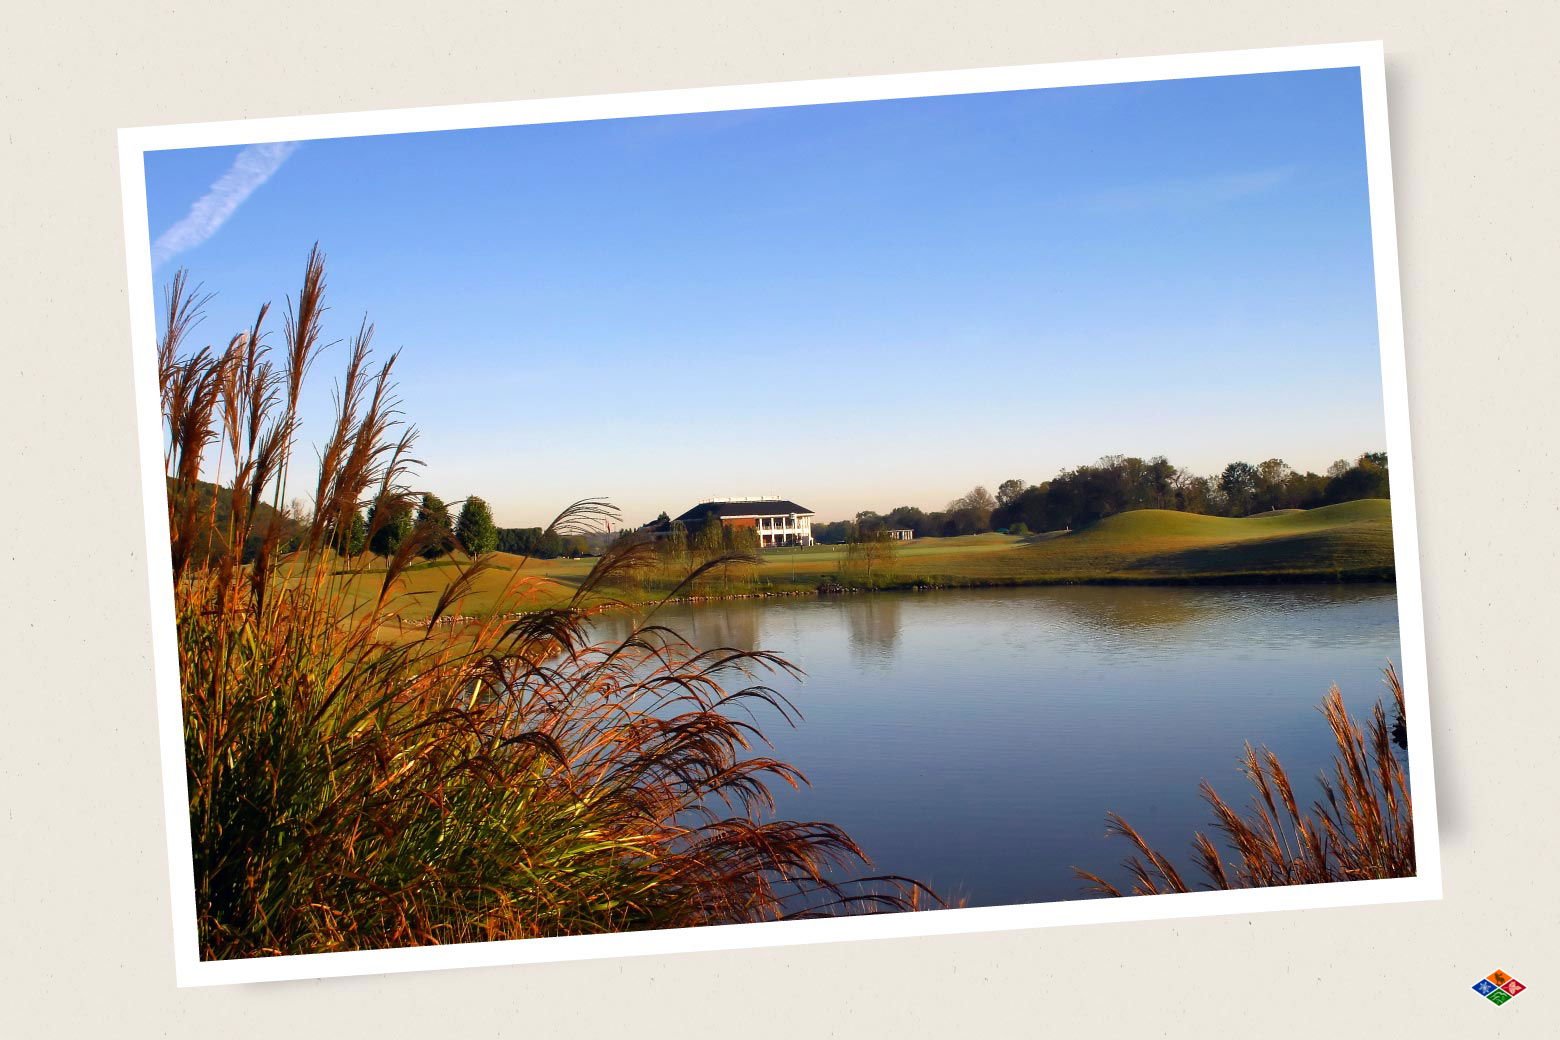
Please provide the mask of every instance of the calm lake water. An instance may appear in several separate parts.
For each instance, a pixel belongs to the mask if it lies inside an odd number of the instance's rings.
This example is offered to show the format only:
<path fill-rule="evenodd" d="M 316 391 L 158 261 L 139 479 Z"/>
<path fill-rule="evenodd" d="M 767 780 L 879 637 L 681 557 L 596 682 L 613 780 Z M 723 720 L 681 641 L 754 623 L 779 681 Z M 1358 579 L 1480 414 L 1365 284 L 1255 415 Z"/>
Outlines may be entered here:
<path fill-rule="evenodd" d="M 1280 756 L 1306 802 L 1317 793 L 1308 780 L 1328 765 L 1332 744 L 1317 706 L 1331 683 L 1338 683 L 1351 711 L 1362 711 L 1386 693 L 1380 669 L 1399 658 L 1396 601 L 1390 585 L 1203 588 L 1076 587 L 894 593 L 835 598 L 802 597 L 667 608 L 655 618 L 703 648 L 725 645 L 776 651 L 807 671 L 803 682 L 775 681 L 805 716 L 794 730 L 772 715 L 760 718 L 779 758 L 803 770 L 812 786 L 777 792 L 781 817 L 833 822 L 845 828 L 874 859 L 874 871 L 907 875 L 972 906 L 1071 899 L 1086 895 L 1070 868 L 1082 866 L 1125 886 L 1126 841 L 1104 836 L 1104 814 L 1115 809 L 1185 867 L 1192 832 L 1210 825 L 1197 785 L 1206 777 L 1234 804 L 1246 804 L 1248 789 L 1237 768 L 1244 741 L 1268 745 Z"/>

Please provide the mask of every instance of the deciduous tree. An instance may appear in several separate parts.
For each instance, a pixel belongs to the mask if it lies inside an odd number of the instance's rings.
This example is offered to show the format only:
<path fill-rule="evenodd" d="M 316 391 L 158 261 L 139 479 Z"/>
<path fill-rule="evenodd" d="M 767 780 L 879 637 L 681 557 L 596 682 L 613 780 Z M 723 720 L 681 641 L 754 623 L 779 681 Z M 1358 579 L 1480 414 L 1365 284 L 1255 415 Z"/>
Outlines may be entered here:
<path fill-rule="evenodd" d="M 1257 466 L 1256 507 L 1259 511 L 1286 508 L 1291 504 L 1288 500 L 1288 483 L 1293 473 L 1289 466 L 1281 459 L 1273 458 L 1264 461 Z"/>
<path fill-rule="evenodd" d="M 869 531 L 858 531 L 846 546 L 844 569 L 853 581 L 861 581 L 869 587 L 874 586 L 884 570 L 897 557 L 897 543 L 890 538 L 886 529 L 880 527 Z"/>
<path fill-rule="evenodd" d="M 1024 480 L 1014 478 L 1003 481 L 998 487 L 996 493 L 996 504 L 1000 507 L 1007 507 L 1012 505 L 1029 486 Z"/>
<path fill-rule="evenodd" d="M 1219 488 L 1225 497 L 1230 515 L 1243 516 L 1249 513 L 1256 493 L 1258 476 L 1256 468 L 1246 462 L 1232 462 L 1226 466 L 1219 479 Z"/>

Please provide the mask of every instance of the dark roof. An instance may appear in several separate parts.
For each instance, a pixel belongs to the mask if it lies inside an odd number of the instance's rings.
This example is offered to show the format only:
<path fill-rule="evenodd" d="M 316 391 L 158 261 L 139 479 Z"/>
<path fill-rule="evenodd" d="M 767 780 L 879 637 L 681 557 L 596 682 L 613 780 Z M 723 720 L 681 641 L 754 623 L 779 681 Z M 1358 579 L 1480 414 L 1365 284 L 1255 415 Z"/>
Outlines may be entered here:
<path fill-rule="evenodd" d="M 723 518 L 745 516 L 764 516 L 798 514 L 812 515 L 813 511 L 788 500 L 764 500 L 760 501 L 717 501 L 700 503 L 675 519 L 684 523 L 697 520 L 712 512 Z"/>

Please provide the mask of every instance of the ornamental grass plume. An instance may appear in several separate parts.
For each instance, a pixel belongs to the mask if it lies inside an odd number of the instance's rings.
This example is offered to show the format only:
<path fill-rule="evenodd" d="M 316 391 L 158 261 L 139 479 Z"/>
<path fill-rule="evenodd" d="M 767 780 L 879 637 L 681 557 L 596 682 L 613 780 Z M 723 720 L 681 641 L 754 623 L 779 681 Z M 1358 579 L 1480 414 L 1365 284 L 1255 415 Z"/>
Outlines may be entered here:
<path fill-rule="evenodd" d="M 1407 768 L 1394 750 L 1394 742 L 1400 745 L 1405 694 L 1395 668 L 1389 664 L 1384 677 L 1395 706 L 1395 722 L 1390 723 L 1382 701 L 1375 704 L 1367 721 L 1350 716 L 1335 684 L 1320 705 L 1336 745 L 1331 774 L 1319 777 L 1323 797 L 1303 810 L 1288 775 L 1272 751 L 1246 746 L 1241 768 L 1256 793 L 1243 813 L 1233 807 L 1204 779 L 1200 791 L 1214 812 L 1214 827 L 1223 837 L 1224 850 L 1201 831 L 1193 837 L 1193 860 L 1206 879 L 1202 888 L 1230 889 L 1414 876 L 1416 869 L 1412 811 Z M 1113 812 L 1107 815 L 1107 833 L 1127 839 L 1136 851 L 1123 864 L 1133 880 L 1128 893 L 1095 874 L 1073 868 L 1093 893 L 1111 896 L 1188 892 L 1192 889 L 1167 855 L 1157 850 L 1125 819 Z"/>
<path fill-rule="evenodd" d="M 924 885 L 892 875 L 835 880 L 866 865 L 864 850 L 832 823 L 773 820 L 772 786 L 805 783 L 796 768 L 761 753 L 760 712 L 794 723 L 796 710 L 765 678 L 799 671 L 774 653 L 726 648 L 701 651 L 649 618 L 618 644 L 593 642 L 592 618 L 619 607 L 611 591 L 658 564 L 653 545 L 625 538 L 608 550 L 566 603 L 511 617 L 456 620 L 459 601 L 496 563 L 486 554 L 461 562 L 418 625 L 403 623 L 403 575 L 436 532 L 412 529 L 385 559 L 370 596 L 360 594 L 378 527 L 414 510 L 415 430 L 404 423 L 392 378 L 395 356 L 375 365 L 367 321 L 349 342 L 332 420 L 320 444 L 308 516 L 281 509 L 294 458 L 304 380 L 324 349 L 324 258 L 316 246 L 286 316 L 279 358 L 266 346 L 266 309 L 223 350 L 184 348 L 208 298 L 180 271 L 168 289 L 158 355 L 200 953 L 210 959 L 729 923 L 941 905 Z M 562 511 L 548 531 L 578 534 L 617 516 L 604 500 L 583 500 Z M 519 601 L 540 579 L 523 573 L 524 562 L 511 568 L 501 601 Z M 750 557 L 726 554 L 693 568 L 679 588 Z"/>

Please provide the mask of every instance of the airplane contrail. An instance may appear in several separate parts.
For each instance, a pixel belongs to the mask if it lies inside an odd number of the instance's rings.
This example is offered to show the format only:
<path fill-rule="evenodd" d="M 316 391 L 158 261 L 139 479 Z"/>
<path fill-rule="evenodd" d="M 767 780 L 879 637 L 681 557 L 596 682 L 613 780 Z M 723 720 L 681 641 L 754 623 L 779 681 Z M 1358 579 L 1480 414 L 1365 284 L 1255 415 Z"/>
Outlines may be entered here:
<path fill-rule="evenodd" d="M 159 267 L 175 256 L 208 240 L 253 192 L 271 178 L 299 146 L 297 142 L 278 142 L 250 145 L 241 150 L 230 167 L 201 198 L 194 202 L 186 215 L 160 235 L 153 246 L 153 267 Z"/>

